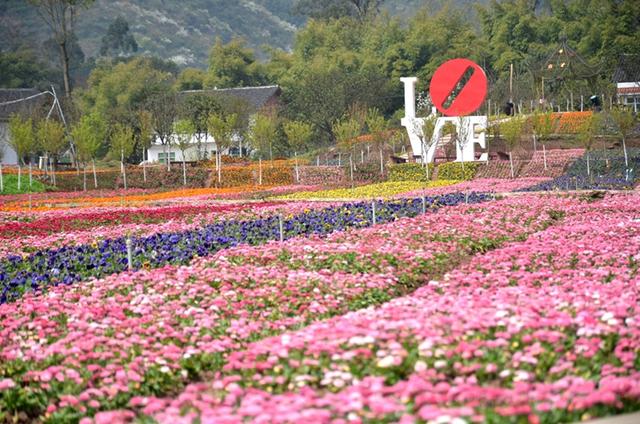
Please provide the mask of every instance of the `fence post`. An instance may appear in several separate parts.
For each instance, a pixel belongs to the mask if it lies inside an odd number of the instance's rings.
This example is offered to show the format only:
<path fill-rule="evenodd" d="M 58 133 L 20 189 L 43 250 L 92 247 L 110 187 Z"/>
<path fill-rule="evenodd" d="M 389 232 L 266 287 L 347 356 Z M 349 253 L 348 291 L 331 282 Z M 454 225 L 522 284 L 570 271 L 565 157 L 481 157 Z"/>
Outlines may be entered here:
<path fill-rule="evenodd" d="M 262 185 L 262 160 L 263 159 L 259 158 L 259 185 Z"/>
<path fill-rule="evenodd" d="M 278 215 L 279 231 L 279 238 L 280 242 L 283 242 L 284 240 L 284 236 L 283 219 L 281 214 Z"/>
<path fill-rule="evenodd" d="M 17 182 L 18 191 L 21 191 L 21 167 L 22 166 L 18 165 L 18 184 Z"/>
<path fill-rule="evenodd" d="M 380 166 L 381 176 L 385 175 L 384 174 L 384 163 L 383 154 L 383 150 L 381 147 L 380 152 Z"/>
<path fill-rule="evenodd" d="M 295 167 L 296 181 L 298 184 L 300 180 L 299 173 L 299 167 L 298 163 L 297 152 L 294 153 L 295 157 Z"/>
<path fill-rule="evenodd" d="M 127 258 L 128 270 L 132 270 L 133 266 L 132 261 L 132 241 L 130 237 L 128 236 L 126 240 Z"/>
<path fill-rule="evenodd" d="M 426 214 L 426 197 L 424 196 L 421 197 L 422 205 L 422 214 Z"/>
<path fill-rule="evenodd" d="M 547 170 L 547 166 L 546 149 L 545 144 L 543 144 L 543 155 L 544 169 Z"/>
<path fill-rule="evenodd" d="M 2 165 L 0 162 L 0 192 L 3 192 L 4 190 L 3 172 L 2 171 Z"/>
<path fill-rule="evenodd" d="M 29 189 L 31 192 L 32 186 L 32 164 L 30 159 L 29 164 Z"/>
<path fill-rule="evenodd" d="M 353 163 L 353 159 L 351 155 L 349 159 L 350 165 L 350 174 L 351 186 L 353 189 L 354 184 L 353 167 L 354 169 Z"/>
<path fill-rule="evenodd" d="M 376 225 L 376 210 L 375 201 L 372 201 L 372 225 Z"/>

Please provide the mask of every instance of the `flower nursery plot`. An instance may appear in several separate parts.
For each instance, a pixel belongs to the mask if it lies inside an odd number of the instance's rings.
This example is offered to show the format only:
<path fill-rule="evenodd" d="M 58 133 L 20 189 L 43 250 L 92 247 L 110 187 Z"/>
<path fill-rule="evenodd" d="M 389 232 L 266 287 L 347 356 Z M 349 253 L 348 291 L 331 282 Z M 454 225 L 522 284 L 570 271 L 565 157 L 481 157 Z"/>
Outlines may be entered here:
<path fill-rule="evenodd" d="M 402 186 L 402 198 L 371 203 L 274 202 L 217 204 L 205 198 L 170 205 L 120 208 L 108 207 L 5 213 L 0 218 L 0 283 L 5 299 L 0 309 L 0 421 L 176 423 L 209 422 L 517 422 L 564 422 L 640 409 L 640 275 L 640 195 L 634 193 L 597 196 L 521 194 L 498 199 L 475 192 L 506 192 L 539 183 L 539 179 L 515 180 L 476 180 L 445 187 Z M 126 271 L 125 235 L 134 233 L 133 271 Z M 373 185 L 359 189 L 385 197 L 397 195 L 398 191 Z"/>

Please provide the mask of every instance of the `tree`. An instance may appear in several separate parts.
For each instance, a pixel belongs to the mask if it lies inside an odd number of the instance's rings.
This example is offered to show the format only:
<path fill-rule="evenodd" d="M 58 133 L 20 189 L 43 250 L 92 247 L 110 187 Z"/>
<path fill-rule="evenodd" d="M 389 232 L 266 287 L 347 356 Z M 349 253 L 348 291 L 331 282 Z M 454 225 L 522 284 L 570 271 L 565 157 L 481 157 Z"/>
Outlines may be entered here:
<path fill-rule="evenodd" d="M 120 15 L 110 24 L 105 35 L 101 38 L 100 53 L 101 56 L 127 56 L 138 51 L 138 45 L 130 30 L 129 25 L 126 19 Z"/>
<path fill-rule="evenodd" d="M 586 152 L 587 175 L 591 175 L 590 168 L 590 155 L 596 135 L 600 132 L 602 125 L 602 114 L 591 114 L 581 125 L 578 134 L 578 139 L 585 148 Z"/>
<path fill-rule="evenodd" d="M 460 153 L 463 171 L 465 166 L 464 157 L 464 151 L 466 146 L 470 141 L 472 135 L 471 133 L 472 129 L 470 123 L 470 119 L 464 116 L 461 116 L 456 119 L 456 123 L 455 140 L 457 147 Z"/>
<path fill-rule="evenodd" d="M 500 125 L 500 131 L 503 137 L 509 151 L 509 156 L 511 172 L 511 178 L 515 178 L 515 174 L 513 165 L 512 152 L 519 144 L 522 136 L 524 123 L 522 118 L 518 117 L 514 117 L 504 121 Z"/>
<path fill-rule="evenodd" d="M 610 113 L 614 123 L 617 135 L 621 138 L 623 148 L 625 163 L 625 167 L 629 167 L 628 154 L 626 146 L 626 139 L 628 139 L 635 127 L 636 123 L 635 117 L 632 111 L 627 108 L 620 107 L 613 109 Z"/>
<path fill-rule="evenodd" d="M 149 98 L 146 109 L 150 112 L 152 119 L 152 127 L 158 139 L 163 146 L 164 157 L 167 165 L 167 170 L 170 171 L 170 163 L 171 165 L 170 154 L 171 146 L 173 138 L 174 123 L 178 115 L 177 99 L 175 93 L 170 91 L 157 94 Z"/>
<path fill-rule="evenodd" d="M 184 68 L 180 73 L 177 78 L 176 84 L 176 88 L 178 91 L 193 90 L 202 90 L 205 84 L 204 84 L 207 77 L 207 73 L 201 69 L 195 68 Z"/>
<path fill-rule="evenodd" d="M 68 143 L 65 137 L 65 128 L 63 124 L 57 121 L 48 119 L 37 121 L 36 128 L 36 138 L 41 150 L 55 157 L 61 154 L 68 145 Z"/>
<path fill-rule="evenodd" d="M 0 52 L 0 86 L 6 88 L 21 88 L 44 87 L 48 81 L 52 80 L 52 71 L 47 65 L 37 58 L 32 51 L 26 49 L 14 52 Z"/>
<path fill-rule="evenodd" d="M 10 137 L 8 142 L 9 144 L 17 154 L 18 161 L 25 164 L 25 157 L 29 156 L 29 164 L 31 160 L 30 156 L 33 152 L 36 146 L 36 142 L 33 129 L 33 122 L 31 118 L 24 119 L 20 116 L 14 113 L 9 120 L 9 127 Z"/>
<path fill-rule="evenodd" d="M 108 122 L 116 122 L 131 126 L 134 125 L 137 111 L 147 108 L 148 104 L 154 96 L 162 95 L 167 91 L 171 92 L 171 87 L 173 83 L 173 75 L 168 71 L 165 63 L 144 57 L 138 57 L 118 64 L 102 62 L 92 71 L 88 80 L 87 89 L 80 92 L 81 108 L 84 112 L 95 111 L 105 118 Z"/>
<path fill-rule="evenodd" d="M 288 121 L 283 124 L 283 128 L 289 144 L 294 150 L 295 153 L 305 151 L 313 134 L 313 130 L 311 125 L 305 122 L 299 121 Z"/>
<path fill-rule="evenodd" d="M 255 56 L 253 50 L 247 47 L 245 41 L 239 38 L 235 38 L 225 45 L 218 36 L 210 54 L 209 67 L 207 77 L 205 81 L 207 87 L 227 88 L 231 87 L 260 85 L 264 83 L 263 72 L 260 63 L 255 60 Z"/>
<path fill-rule="evenodd" d="M 316 19 L 336 19 L 342 17 L 352 17 L 363 20 L 374 15 L 379 12 L 379 8 L 384 2 L 384 0 L 298 0 L 294 7 L 294 12 Z"/>
<path fill-rule="evenodd" d="M 134 132 L 132 128 L 121 124 L 115 124 L 111 136 L 111 149 L 110 153 L 113 158 L 120 158 L 121 170 L 123 176 L 124 186 L 125 190 L 127 187 L 127 181 L 125 163 L 125 158 L 131 155 L 134 150 L 135 143 L 134 138 Z"/>
<path fill-rule="evenodd" d="M 332 131 L 335 136 L 338 146 L 346 150 L 351 149 L 352 145 L 355 140 L 355 138 L 359 136 L 361 131 L 361 125 L 355 118 L 349 118 L 348 119 L 338 120 L 332 125 Z"/>
<path fill-rule="evenodd" d="M 198 160 L 206 159 L 206 151 L 203 153 L 202 144 L 206 139 L 208 127 L 207 121 L 210 115 L 214 113 L 218 113 L 222 112 L 222 107 L 218 99 L 214 96 L 202 93 L 188 93 L 183 99 L 181 107 L 181 116 L 185 119 L 189 120 L 195 131 L 195 135 Z"/>
<path fill-rule="evenodd" d="M 195 128 L 189 120 L 181 119 L 176 122 L 174 126 L 174 131 L 176 140 L 176 144 L 182 155 L 183 175 L 183 185 L 187 185 L 186 178 L 186 152 L 192 145 L 191 141 L 195 132 Z"/>
<path fill-rule="evenodd" d="M 41 18 L 51 30 L 53 37 L 59 48 L 60 60 L 62 66 L 64 87 L 66 96 L 69 97 L 72 89 L 70 79 L 69 62 L 70 64 L 69 51 L 69 46 L 73 36 L 75 19 L 80 8 L 88 7 L 94 0 L 29 0 L 29 2 L 35 6 L 38 13 Z"/>
<path fill-rule="evenodd" d="M 421 119 L 415 119 L 413 123 L 415 131 L 419 138 L 421 143 L 422 155 L 421 154 L 422 163 L 425 167 L 427 180 L 430 179 L 429 170 L 429 164 L 427 160 L 427 154 L 434 144 L 437 144 L 439 137 L 434 137 L 436 123 L 437 121 L 437 116 L 433 114 Z"/>
<path fill-rule="evenodd" d="M 83 164 L 83 183 L 85 191 L 86 189 L 86 166 L 88 162 L 92 162 L 93 166 L 94 185 L 97 189 L 97 177 L 95 169 L 95 160 L 99 150 L 104 142 L 107 132 L 107 125 L 99 115 L 95 113 L 83 115 L 72 127 L 71 132 L 71 136 L 74 141 L 76 149 L 77 160 Z"/>
<path fill-rule="evenodd" d="M 264 152 L 268 150 L 270 159 L 273 162 L 273 144 L 277 134 L 278 122 L 274 115 L 262 113 L 259 113 L 254 116 L 252 125 L 250 126 L 249 133 L 249 137 L 252 142 L 254 148 L 257 148 L 262 158 Z"/>
<path fill-rule="evenodd" d="M 220 113 L 212 113 L 208 119 L 208 132 L 213 136 L 216 146 L 216 162 L 218 174 L 218 183 L 221 183 L 221 176 L 222 162 L 221 158 L 223 150 L 230 148 L 232 145 L 235 134 L 235 129 L 237 125 L 237 115 L 233 114 L 225 116 Z"/>
<path fill-rule="evenodd" d="M 547 170 L 546 151 L 546 142 L 556 130 L 557 122 L 552 112 L 547 112 L 545 113 L 534 113 L 532 117 L 532 131 L 535 145 L 536 137 L 543 144 L 543 153 L 544 169 Z"/>

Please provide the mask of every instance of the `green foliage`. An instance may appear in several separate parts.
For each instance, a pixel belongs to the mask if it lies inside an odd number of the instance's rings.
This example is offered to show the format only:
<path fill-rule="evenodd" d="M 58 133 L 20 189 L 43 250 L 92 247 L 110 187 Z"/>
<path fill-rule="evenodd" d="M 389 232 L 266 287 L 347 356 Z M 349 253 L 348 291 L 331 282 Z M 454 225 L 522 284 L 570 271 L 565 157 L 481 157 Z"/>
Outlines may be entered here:
<path fill-rule="evenodd" d="M 431 179 L 427 177 L 427 171 L 423 165 L 418 163 L 407 163 L 401 164 L 393 165 L 388 168 L 388 181 L 419 181 L 426 182 Z M 429 176 L 433 175 L 434 164 L 430 163 L 429 165 Z"/>
<path fill-rule="evenodd" d="M 196 68 L 184 68 L 180 73 L 177 78 L 176 85 L 176 89 L 180 91 L 189 90 L 202 90 L 204 87 L 205 80 L 207 76 L 206 72 L 200 69 Z"/>
<path fill-rule="evenodd" d="M 440 165 L 438 165 L 438 173 L 437 180 L 469 180 L 473 179 L 478 169 L 478 164 L 476 163 L 447 162 Z"/>
<path fill-rule="evenodd" d="M 518 146 L 521 141 L 524 129 L 524 120 L 519 117 L 513 117 L 500 123 L 500 132 L 509 151 L 513 151 L 514 148 Z"/>
<path fill-rule="evenodd" d="M 223 150 L 231 147 L 237 122 L 237 115 L 234 114 L 225 116 L 215 113 L 210 115 L 207 122 L 208 126 L 208 131 L 214 138 L 219 153 Z"/>
<path fill-rule="evenodd" d="M 253 124 L 249 130 L 248 136 L 254 148 L 258 150 L 261 158 L 268 151 L 270 159 L 273 160 L 273 146 L 277 135 L 278 123 L 276 117 L 266 114 L 255 114 Z"/>
<path fill-rule="evenodd" d="M 95 159 L 99 150 L 104 142 L 107 134 L 107 125 L 99 115 L 94 112 L 83 116 L 78 122 L 74 124 L 71 130 L 71 135 L 76 147 L 76 153 L 79 161 L 86 164 L 88 162 Z"/>
<path fill-rule="evenodd" d="M 110 145 L 111 147 L 110 153 L 112 158 L 124 161 L 132 154 L 135 145 L 133 128 L 120 124 L 116 124 L 112 132 Z"/>
<path fill-rule="evenodd" d="M 361 131 L 361 127 L 358 121 L 354 118 L 344 119 L 346 120 L 337 121 L 333 124 L 332 129 L 334 135 L 339 146 L 343 147 L 348 149 L 355 138 L 359 135 Z"/>
<path fill-rule="evenodd" d="M 100 49 L 100 56 L 122 56 L 134 53 L 138 51 L 138 45 L 134 37 L 130 32 L 129 24 L 121 14 L 110 24 L 105 35 L 102 37 Z"/>
<path fill-rule="evenodd" d="M 177 121 L 174 125 L 174 134 L 176 143 L 175 143 L 182 153 L 184 162 L 185 158 L 185 153 L 188 148 L 192 146 L 191 144 L 191 140 L 195 132 L 195 128 L 191 121 L 184 119 L 182 119 Z"/>
<path fill-rule="evenodd" d="M 136 115 L 131 111 L 137 111 L 146 107 L 151 99 L 159 93 L 168 92 L 173 81 L 173 76 L 168 72 L 161 69 L 159 64 L 148 58 L 139 57 L 131 60 L 113 65 L 102 61 L 93 71 L 88 80 L 87 89 L 80 93 L 82 108 L 85 112 L 95 111 L 108 121 L 132 124 L 131 119 Z M 172 121 L 168 127 L 171 128 Z"/>
<path fill-rule="evenodd" d="M 210 54 L 209 68 L 205 83 L 207 87 L 230 88 L 230 87 L 263 85 L 264 81 L 263 71 L 260 63 L 256 61 L 254 53 L 252 49 L 246 47 L 246 43 L 243 39 L 235 38 L 225 45 L 218 36 Z"/>
<path fill-rule="evenodd" d="M 36 129 L 36 136 L 37 142 L 41 150 L 49 153 L 53 155 L 60 155 L 68 145 L 65 135 L 65 128 L 61 122 L 50 120 L 41 120 L 37 122 Z"/>
<path fill-rule="evenodd" d="M 0 87 L 7 88 L 21 88 L 44 87 L 48 81 L 53 79 L 52 71 L 47 65 L 37 58 L 33 52 L 27 49 L 20 49 L 19 51 L 13 52 L 0 52 Z"/>
<path fill-rule="evenodd" d="M 614 123 L 614 127 L 618 136 L 622 139 L 628 139 L 636 124 L 636 118 L 632 111 L 628 108 L 619 107 L 621 108 L 614 108 L 610 113 L 612 119 Z"/>
<path fill-rule="evenodd" d="M 388 124 L 384 117 L 380 113 L 378 109 L 375 108 L 368 110 L 365 120 L 366 125 L 373 142 L 374 146 L 379 149 L 383 145 L 385 141 L 385 131 L 388 127 Z"/>
<path fill-rule="evenodd" d="M 25 156 L 32 154 L 37 146 L 33 128 L 33 122 L 31 118 L 27 118 L 25 119 L 16 114 L 10 117 L 9 122 L 9 138 L 8 143 L 16 153 L 19 161 L 24 162 Z"/>
<path fill-rule="evenodd" d="M 288 121 L 283 124 L 283 128 L 289 144 L 292 149 L 296 152 L 303 152 L 306 150 L 313 135 L 313 129 L 309 123 L 298 121 Z"/>
<path fill-rule="evenodd" d="M 32 182 L 31 187 L 29 187 L 29 178 L 27 173 L 23 171 L 21 177 L 20 191 L 18 188 L 18 174 L 4 174 L 3 177 L 4 190 L 0 194 L 14 194 L 43 192 L 46 191 L 46 187 L 43 183 L 39 181 L 34 178 Z"/>
<path fill-rule="evenodd" d="M 553 116 L 552 112 L 539 113 L 541 112 L 536 111 L 531 118 L 531 129 L 538 139 L 543 142 L 549 139 L 549 138 L 556 130 L 556 121 Z"/>
<path fill-rule="evenodd" d="M 587 151 L 591 151 L 596 136 L 602 132 L 602 125 L 603 123 L 602 114 L 592 114 L 586 119 L 584 121 L 580 126 L 577 137 L 579 142 L 582 144 Z"/>

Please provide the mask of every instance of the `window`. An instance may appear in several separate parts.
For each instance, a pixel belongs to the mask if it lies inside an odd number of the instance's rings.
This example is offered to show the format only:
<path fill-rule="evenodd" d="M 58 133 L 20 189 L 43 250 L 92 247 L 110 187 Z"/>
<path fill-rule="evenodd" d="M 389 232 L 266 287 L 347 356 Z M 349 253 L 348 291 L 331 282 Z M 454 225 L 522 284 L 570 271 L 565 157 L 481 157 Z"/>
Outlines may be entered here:
<path fill-rule="evenodd" d="M 166 160 L 167 154 L 163 152 L 160 152 L 158 155 L 158 159 L 159 163 L 166 163 Z M 169 152 L 168 157 L 169 155 L 169 159 L 171 162 L 175 162 L 175 152 Z"/>

